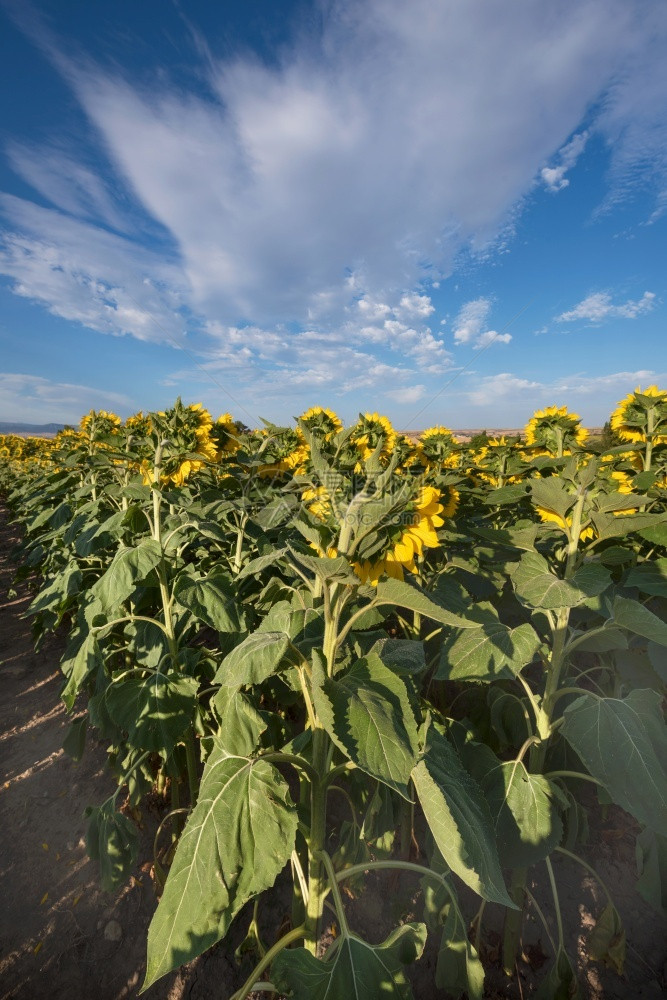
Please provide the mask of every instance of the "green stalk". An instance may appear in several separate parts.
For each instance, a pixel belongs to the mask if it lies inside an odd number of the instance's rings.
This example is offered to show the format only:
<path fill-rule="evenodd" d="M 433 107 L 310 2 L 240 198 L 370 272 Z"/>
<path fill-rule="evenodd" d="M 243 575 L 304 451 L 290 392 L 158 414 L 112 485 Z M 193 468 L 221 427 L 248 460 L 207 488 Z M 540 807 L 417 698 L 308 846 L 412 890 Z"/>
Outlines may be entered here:
<path fill-rule="evenodd" d="M 652 462 L 653 445 L 653 441 L 655 429 L 655 407 L 650 407 L 647 416 L 647 428 L 646 443 L 644 459 L 644 471 L 650 471 Z"/>
<path fill-rule="evenodd" d="M 309 862 L 308 867 L 308 898 L 306 904 L 305 937 L 304 945 L 309 952 L 316 957 L 321 927 L 321 921 L 327 888 L 320 852 L 324 849 L 326 832 L 326 787 L 323 781 L 326 772 L 328 753 L 329 738 L 323 729 L 319 728 L 313 732 L 313 765 L 319 777 L 311 783 L 311 807 L 310 830 L 308 845 Z"/>
<path fill-rule="evenodd" d="M 284 949 L 304 935 L 304 927 L 300 926 L 289 931 L 272 946 L 256 966 L 242 987 L 233 996 L 230 1000 L 244 1000 L 255 987 L 262 972 L 269 967 L 274 958 Z"/>
<path fill-rule="evenodd" d="M 544 695 L 539 708 L 536 720 L 539 742 L 530 749 L 530 773 L 539 774 L 543 772 L 550 737 L 553 731 L 552 714 L 557 697 L 563 669 L 567 661 L 567 642 L 570 613 L 570 608 L 560 608 L 552 632 L 552 647 Z M 507 912 L 505 918 L 502 955 L 503 967 L 507 975 L 513 975 L 521 930 L 526 892 L 527 868 L 513 870 L 509 895 L 520 909 Z M 582 490 L 573 509 L 564 577 L 570 579 L 577 568 L 579 538 L 586 493 Z"/>

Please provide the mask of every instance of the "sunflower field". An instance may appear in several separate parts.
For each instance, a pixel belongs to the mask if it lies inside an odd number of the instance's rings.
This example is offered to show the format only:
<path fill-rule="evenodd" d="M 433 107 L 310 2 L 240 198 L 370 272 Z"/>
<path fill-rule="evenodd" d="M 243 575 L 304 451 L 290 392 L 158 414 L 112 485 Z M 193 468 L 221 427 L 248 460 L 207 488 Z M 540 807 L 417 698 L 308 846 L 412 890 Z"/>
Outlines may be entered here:
<path fill-rule="evenodd" d="M 575 962 L 565 948 L 552 855 L 561 854 L 599 878 L 578 852 L 593 788 L 600 806 L 613 801 L 638 822 L 639 889 L 652 907 L 665 907 L 667 840 L 667 739 L 662 704 L 667 678 L 667 392 L 654 386 L 628 394 L 611 416 L 612 446 L 590 441 L 577 415 L 559 406 L 536 412 L 520 437 L 464 445 L 443 425 L 406 438 L 376 412 L 345 428 L 332 411 L 314 406 L 288 427 L 246 428 L 228 413 L 216 419 L 198 403 L 128 418 L 97 410 L 51 440 L 0 437 L 0 489 L 22 531 L 18 575 L 35 590 L 29 612 L 36 644 L 55 631 L 68 635 L 61 696 L 72 719 L 64 749 L 79 760 L 91 726 L 106 743 L 117 789 L 87 810 L 87 844 L 107 891 L 122 888 L 137 860 L 139 837 L 135 821 L 150 795 L 164 803 L 153 866 L 157 903 L 149 934 L 145 987 L 222 940 L 241 909 L 250 920 L 247 945 L 256 965 L 234 1000 L 258 990 L 299 999 L 412 997 L 405 966 L 419 959 L 429 936 L 438 941 L 435 986 L 481 1000 L 485 984 L 480 952 L 487 903 L 505 907 L 502 965 L 512 975 L 533 869 L 552 890 L 552 912 L 538 911 L 553 949 L 539 996 L 577 997 Z M 362 891 L 371 872 L 410 872 L 424 916 L 398 925 L 380 945 L 368 942 L 349 925 L 345 902 Z M 601 885 L 605 901 L 587 943 L 590 957 L 622 972 L 626 937 L 609 887 Z M 261 941 L 257 915 L 280 874 L 291 876 L 291 914 L 276 941 Z"/>

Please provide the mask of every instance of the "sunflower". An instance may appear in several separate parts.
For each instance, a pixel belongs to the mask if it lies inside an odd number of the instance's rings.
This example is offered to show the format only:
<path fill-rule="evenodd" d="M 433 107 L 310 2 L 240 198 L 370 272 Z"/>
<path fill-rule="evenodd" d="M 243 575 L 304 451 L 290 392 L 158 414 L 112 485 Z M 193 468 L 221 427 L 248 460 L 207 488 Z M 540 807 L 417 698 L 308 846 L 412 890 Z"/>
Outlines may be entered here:
<path fill-rule="evenodd" d="M 91 409 L 88 414 L 82 417 L 79 426 L 80 433 L 83 433 L 90 442 L 97 441 L 116 433 L 120 427 L 122 422 L 120 417 L 114 413 L 103 410 L 96 411 Z"/>
<path fill-rule="evenodd" d="M 216 459 L 219 463 L 224 458 L 228 458 L 233 455 L 241 448 L 241 444 L 238 427 L 230 413 L 224 413 L 213 423 L 210 432 L 210 436 L 216 447 Z"/>
<path fill-rule="evenodd" d="M 472 459 L 477 467 L 473 474 L 474 478 L 488 482 L 492 487 L 497 488 L 503 485 L 520 482 L 522 477 L 518 475 L 506 475 L 508 461 L 517 454 L 516 445 L 512 442 L 508 442 L 507 437 L 503 436 L 499 438 L 489 438 L 487 444 L 472 453 Z"/>
<path fill-rule="evenodd" d="M 308 430 L 321 436 L 328 442 L 337 434 L 341 431 L 343 426 L 342 422 L 335 412 L 327 408 L 316 406 L 310 408 L 301 415 L 298 420 L 305 425 Z"/>
<path fill-rule="evenodd" d="M 441 425 L 436 425 L 426 430 L 420 435 L 418 445 L 418 454 L 423 465 L 427 468 L 434 466 L 442 466 L 452 468 L 458 466 L 458 456 L 455 450 L 458 442 L 449 428 Z"/>
<path fill-rule="evenodd" d="M 388 462 L 397 440 L 398 435 L 388 418 L 375 412 L 373 413 L 365 413 L 359 420 L 350 439 L 360 454 L 362 462 L 366 462 L 373 454 L 380 445 L 380 458 L 383 463 Z M 358 471 L 362 471 L 360 463 Z"/>
<path fill-rule="evenodd" d="M 380 560 L 374 562 L 368 561 L 354 563 L 354 569 L 362 582 L 376 586 L 382 574 L 403 580 L 405 569 L 416 574 L 417 570 L 415 559 L 422 556 L 424 548 L 437 548 L 440 544 L 436 529 L 444 524 L 444 517 L 452 515 L 458 502 L 458 492 L 450 488 L 450 495 L 446 504 L 440 502 L 442 498 L 441 491 L 430 486 L 420 487 L 419 494 L 410 506 L 411 514 L 411 521 L 391 543 L 391 546 Z"/>
<path fill-rule="evenodd" d="M 325 522 L 329 517 L 331 513 L 331 504 L 328 491 L 325 487 L 321 486 L 315 487 L 311 486 L 304 490 L 302 494 L 302 499 L 306 504 L 308 511 L 320 521 Z"/>
<path fill-rule="evenodd" d="M 535 412 L 525 429 L 525 439 L 533 454 L 551 454 L 559 457 L 571 453 L 572 449 L 576 449 L 585 443 L 589 432 L 581 426 L 581 419 L 577 414 L 568 412 L 567 408 L 551 406 Z"/>
<path fill-rule="evenodd" d="M 151 414 L 150 418 L 154 433 L 165 441 L 162 456 L 160 482 L 164 484 L 171 483 L 181 487 L 191 476 L 205 465 L 216 462 L 218 451 L 211 435 L 213 420 L 210 412 L 199 403 L 184 406 L 178 398 L 175 406 L 169 410 Z M 147 459 L 140 464 L 145 485 L 153 484 L 154 469 L 151 461 Z M 200 459 L 193 456 L 200 455 Z"/>
<path fill-rule="evenodd" d="M 639 386 L 635 390 L 619 402 L 610 419 L 612 429 L 622 441 L 634 443 L 644 443 L 651 439 L 653 444 L 667 444 L 667 391 L 661 390 L 653 384 L 642 391 Z"/>

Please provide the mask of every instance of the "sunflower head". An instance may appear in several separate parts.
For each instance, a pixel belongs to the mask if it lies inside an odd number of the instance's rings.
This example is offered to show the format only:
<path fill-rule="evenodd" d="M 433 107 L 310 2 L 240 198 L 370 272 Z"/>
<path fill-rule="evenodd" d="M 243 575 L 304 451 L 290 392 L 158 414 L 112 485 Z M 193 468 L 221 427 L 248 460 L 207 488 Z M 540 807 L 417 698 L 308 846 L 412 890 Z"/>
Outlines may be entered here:
<path fill-rule="evenodd" d="M 216 448 L 216 460 L 221 461 L 225 458 L 232 456 L 241 448 L 240 433 L 238 425 L 234 420 L 230 413 L 225 413 L 217 418 L 217 419 L 212 425 L 210 432 L 210 436 Z"/>
<path fill-rule="evenodd" d="M 653 385 L 642 391 L 639 386 L 635 390 L 619 402 L 610 419 L 612 429 L 623 442 L 642 443 L 651 440 L 653 444 L 667 444 L 667 392 Z"/>
<path fill-rule="evenodd" d="M 566 407 L 557 407 L 553 406 L 535 412 L 525 429 L 525 442 L 537 454 L 563 455 L 579 448 L 586 440 L 589 432 L 581 426 L 581 419 L 577 414 L 569 412 Z"/>
<path fill-rule="evenodd" d="M 388 418 L 375 412 L 361 415 L 350 438 L 352 444 L 356 447 L 362 462 L 366 462 L 380 446 L 380 460 L 386 464 L 392 454 L 398 435 Z"/>
<path fill-rule="evenodd" d="M 308 430 L 319 438 L 328 441 L 332 440 L 342 429 L 343 425 L 342 422 L 335 412 L 327 408 L 314 406 L 303 413 L 298 419 Z"/>
<path fill-rule="evenodd" d="M 150 414 L 150 420 L 155 440 L 160 442 L 162 446 L 161 482 L 181 486 L 196 472 L 205 465 L 217 462 L 217 448 L 211 437 L 213 422 L 210 412 L 199 403 L 184 405 L 179 398 L 174 407 L 168 410 Z M 146 462 L 141 466 L 145 481 L 151 482 L 153 473 L 150 462 Z"/>
<path fill-rule="evenodd" d="M 456 449 L 458 443 L 451 430 L 443 425 L 436 425 L 426 430 L 420 435 L 418 447 L 420 458 L 424 467 L 434 466 L 455 467 L 459 461 Z"/>
<path fill-rule="evenodd" d="M 121 425 L 121 418 L 114 413 L 103 410 L 96 411 L 91 409 L 88 414 L 82 417 L 79 426 L 80 432 L 84 433 L 89 441 L 94 442 L 100 441 L 116 433 Z"/>
<path fill-rule="evenodd" d="M 355 572 L 363 582 L 375 586 L 383 574 L 403 580 L 405 571 L 417 572 L 416 560 L 422 556 L 425 548 L 436 548 L 441 544 L 436 530 L 444 524 L 444 517 L 452 515 L 458 503 L 458 493 L 449 486 L 446 499 L 439 489 L 429 486 L 419 486 L 414 496 L 406 502 L 398 522 L 386 530 L 379 554 L 368 560 L 362 560 L 354 564 Z"/>

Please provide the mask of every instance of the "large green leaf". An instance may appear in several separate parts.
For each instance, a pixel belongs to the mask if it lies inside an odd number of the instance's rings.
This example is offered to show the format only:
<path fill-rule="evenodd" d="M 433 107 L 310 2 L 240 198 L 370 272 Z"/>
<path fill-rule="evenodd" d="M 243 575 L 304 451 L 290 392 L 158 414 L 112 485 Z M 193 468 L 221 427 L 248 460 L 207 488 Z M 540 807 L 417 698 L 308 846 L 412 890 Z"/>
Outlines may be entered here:
<path fill-rule="evenodd" d="M 633 633 L 644 637 L 662 646 L 667 646 L 667 623 L 663 621 L 638 601 L 618 596 L 614 599 L 613 610 L 613 618 L 615 623 Z"/>
<path fill-rule="evenodd" d="M 480 787 L 467 773 L 455 751 L 438 731 L 430 727 L 424 755 L 412 772 L 412 778 L 425 816 L 436 844 L 448 865 L 468 885 L 483 898 L 513 907 L 502 878 L 491 814 Z"/>
<path fill-rule="evenodd" d="M 102 888 L 109 893 L 116 890 L 126 881 L 138 858 L 139 842 L 138 830 L 133 822 L 121 813 L 115 810 L 111 801 L 107 801 L 100 807 L 88 807 L 85 814 L 89 819 L 86 837 L 87 851 L 92 860 L 99 861 Z"/>
<path fill-rule="evenodd" d="M 219 736 L 220 742 L 231 755 L 248 756 L 254 752 L 258 745 L 261 734 L 267 727 L 267 723 L 245 695 L 236 689 L 221 686 L 212 701 L 220 719 Z"/>
<path fill-rule="evenodd" d="M 405 582 L 391 578 L 378 582 L 377 595 L 374 601 L 375 606 L 388 605 L 393 605 L 417 612 L 430 619 L 457 628 L 480 628 L 479 622 L 469 620 L 453 613 L 430 599 L 424 592 Z"/>
<path fill-rule="evenodd" d="M 532 480 L 530 486 L 533 502 L 538 506 L 546 509 L 565 519 L 568 512 L 576 502 L 576 495 L 568 491 L 563 480 L 555 476 L 550 476 L 545 478 Z"/>
<path fill-rule="evenodd" d="M 497 838 L 498 850 L 503 867 L 520 868 L 528 867 L 546 858 L 560 842 L 563 834 L 563 825 L 555 804 L 553 789 L 548 780 L 539 775 L 529 773 L 521 762 L 507 761 L 490 770 L 481 782 L 492 816 Z"/>
<path fill-rule="evenodd" d="M 105 693 L 106 705 L 110 717 L 114 723 L 127 732 L 129 744 L 136 749 L 171 752 L 191 724 L 196 704 L 198 681 L 193 677 L 174 671 L 163 673 L 157 670 L 147 677 L 127 676 L 110 684 Z"/>
<path fill-rule="evenodd" d="M 239 616 L 239 610 L 233 589 L 227 576 L 218 570 L 213 570 L 210 574 L 202 577 L 191 575 L 191 571 L 183 574 L 177 579 L 174 589 L 176 600 L 191 612 L 194 616 L 219 632 L 232 633 L 243 631 L 243 626 Z"/>
<path fill-rule="evenodd" d="M 400 639 L 394 639 L 387 637 L 375 642 L 371 650 L 371 654 L 377 654 L 384 664 L 400 675 L 411 675 L 418 674 L 426 668 L 424 645 L 421 641 Z"/>
<path fill-rule="evenodd" d="M 437 678 L 464 681 L 489 681 L 501 678 L 512 678 L 533 661 L 541 641 L 532 626 L 527 623 L 511 629 L 497 621 L 475 630 L 467 630 L 448 638 L 442 646 L 439 666 L 436 674 Z"/>
<path fill-rule="evenodd" d="M 626 587 L 636 587 L 644 593 L 649 595 L 667 597 L 667 557 L 663 557 L 638 565 L 629 571 L 626 581 Z"/>
<path fill-rule="evenodd" d="M 287 784 L 278 771 L 267 762 L 228 755 L 217 738 L 205 766 L 198 801 L 181 836 L 160 902 L 149 929 L 147 969 L 144 989 L 162 976 L 200 954 L 225 935 L 234 917 L 249 899 L 271 886 L 289 858 L 295 843 L 297 815 Z"/>
<path fill-rule="evenodd" d="M 85 679 L 101 665 L 102 661 L 101 654 L 95 633 L 89 633 L 72 657 L 64 659 L 61 664 L 61 669 L 67 678 L 66 683 L 61 693 L 61 697 L 66 707 L 68 712 L 72 710 L 79 690 Z"/>
<path fill-rule="evenodd" d="M 623 807 L 642 823 L 658 833 L 667 835 L 667 732 L 661 710 L 661 697 L 656 691 L 634 690 L 625 699 L 599 698 L 587 694 L 575 700 L 564 711 L 564 722 L 560 731 L 582 760 L 592 776 L 602 782 L 614 802 Z"/>
<path fill-rule="evenodd" d="M 446 990 L 448 994 L 459 995 L 464 992 L 470 1000 L 482 1000 L 484 983 L 484 969 L 477 953 L 467 935 L 467 929 L 455 907 L 450 903 L 446 910 L 446 915 L 442 930 L 438 953 L 435 975 L 435 984 L 440 989 Z"/>
<path fill-rule="evenodd" d="M 108 615 L 115 610 L 130 597 L 140 582 L 144 580 L 157 565 L 162 557 L 162 551 L 159 543 L 152 539 L 144 539 L 138 546 L 125 548 L 118 551 L 106 572 L 91 588 L 91 593 L 99 604 L 103 613 Z"/>
<path fill-rule="evenodd" d="M 562 579 L 553 573 L 544 557 L 536 552 L 526 552 L 511 575 L 517 596 L 524 604 L 532 608 L 553 609 L 576 606 L 589 598 L 600 594 L 609 586 L 611 579 L 609 572 L 599 564 L 589 563 L 580 567 L 569 580 Z"/>
<path fill-rule="evenodd" d="M 28 613 L 34 614 L 59 605 L 68 597 L 78 593 L 81 588 L 82 576 L 79 566 L 75 561 L 71 561 L 42 588 L 37 596 L 29 606 Z"/>
<path fill-rule="evenodd" d="M 253 559 L 244 566 L 237 575 L 237 580 L 241 580 L 249 576 L 258 576 L 263 570 L 279 561 L 287 551 L 287 547 L 280 548 L 276 547 L 266 554 Z"/>
<path fill-rule="evenodd" d="M 287 657 L 292 647 L 288 636 L 282 632 L 264 632 L 256 631 L 247 637 L 224 658 L 214 678 L 214 682 L 232 688 L 255 685 L 261 683 L 283 666 L 287 666 L 294 662 Z"/>
<path fill-rule="evenodd" d="M 313 666 L 313 698 L 316 712 L 330 736 L 342 752 L 364 771 L 407 797 L 409 779 L 418 756 L 417 728 L 405 685 L 401 678 L 383 664 L 377 655 L 373 654 L 357 661 L 345 675 L 332 679 L 325 676 L 316 659 Z"/>
<path fill-rule="evenodd" d="M 426 939 L 426 925 L 418 923 L 406 923 L 397 928 L 381 945 L 372 946 L 354 934 L 346 934 L 330 961 L 319 960 L 303 948 L 283 950 L 272 963 L 271 978 L 280 991 L 294 1000 L 389 1000 L 411 1000 L 413 993 L 401 966 L 420 958 Z"/>
<path fill-rule="evenodd" d="M 603 512 L 592 512 L 592 518 L 599 540 L 617 537 L 623 537 L 628 534 L 637 532 L 646 537 L 645 532 L 653 530 L 657 531 L 664 528 L 667 517 L 664 513 L 659 514 L 639 513 L 627 516 Z"/>

